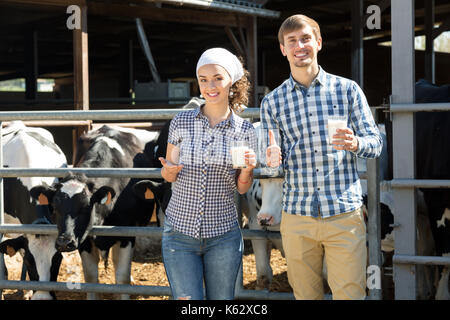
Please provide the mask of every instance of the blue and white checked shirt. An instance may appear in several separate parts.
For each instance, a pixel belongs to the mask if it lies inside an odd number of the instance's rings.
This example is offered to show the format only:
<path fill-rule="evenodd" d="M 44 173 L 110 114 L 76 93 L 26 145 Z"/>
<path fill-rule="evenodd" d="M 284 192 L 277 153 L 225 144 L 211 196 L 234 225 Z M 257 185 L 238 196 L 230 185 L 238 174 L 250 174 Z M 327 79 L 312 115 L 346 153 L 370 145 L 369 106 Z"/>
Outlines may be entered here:
<path fill-rule="evenodd" d="M 237 222 L 237 212 L 234 200 L 234 195 L 236 188 L 235 176 L 236 171 L 232 166 L 230 143 L 234 140 L 247 140 L 249 147 L 256 151 L 257 143 L 256 133 L 251 123 L 238 116 L 233 112 L 230 117 L 211 128 L 207 119 L 200 111 L 202 107 L 195 109 L 178 113 L 171 122 L 169 133 L 168 142 L 180 148 L 180 163 L 184 165 L 183 169 L 178 173 L 177 179 L 172 185 L 172 195 L 166 211 L 166 218 L 173 226 L 175 230 L 195 238 L 207 238 L 219 236 L 230 230 Z"/>
<path fill-rule="evenodd" d="M 261 104 L 261 126 L 268 128 L 279 128 L 281 137 L 281 146 L 285 176 L 283 187 L 283 210 L 287 213 L 308 216 L 326 218 L 358 209 L 362 204 L 362 192 L 356 165 L 356 156 L 364 158 L 375 158 L 380 155 L 382 148 L 382 139 L 373 118 L 365 96 L 360 88 L 354 81 L 327 73 L 322 68 L 308 89 L 295 81 L 292 76 L 265 97 Z M 347 127 L 352 129 L 358 140 L 358 148 L 356 152 L 334 149 L 328 140 L 327 125 L 328 116 L 347 116 Z"/>

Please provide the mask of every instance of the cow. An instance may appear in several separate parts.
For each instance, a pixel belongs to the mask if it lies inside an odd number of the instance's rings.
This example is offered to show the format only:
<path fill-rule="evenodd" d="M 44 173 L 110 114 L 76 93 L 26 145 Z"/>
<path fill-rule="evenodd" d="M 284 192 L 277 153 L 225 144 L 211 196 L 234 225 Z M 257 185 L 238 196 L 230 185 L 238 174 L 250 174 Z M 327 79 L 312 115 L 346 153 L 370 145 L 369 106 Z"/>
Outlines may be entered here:
<path fill-rule="evenodd" d="M 450 179 L 450 154 L 447 149 L 450 144 L 450 112 L 419 112 L 415 114 L 416 122 L 416 179 Z M 450 256 L 450 224 L 445 220 L 450 220 L 450 189 L 434 189 L 422 188 L 416 190 L 417 210 L 417 255 L 422 256 L 440 255 L 445 256 Z M 449 289 L 450 285 L 449 274 L 449 267 L 438 266 L 438 277 L 435 281 L 434 266 L 417 265 L 418 286 L 417 299 L 429 299 L 433 297 L 438 300 L 450 300 Z M 388 184 L 382 184 L 380 189 L 381 227 L 382 249 L 384 256 L 394 254 L 394 231 L 393 224 L 395 220 L 394 203 L 391 189 Z M 438 87 L 424 80 L 420 80 L 415 84 L 416 94 L 416 103 L 450 102 L 450 85 Z M 387 165 L 382 162 L 381 167 L 385 177 L 390 175 L 385 174 Z"/>
<path fill-rule="evenodd" d="M 450 111 L 444 112 L 419 112 L 415 114 L 416 124 L 416 166 L 417 170 L 416 175 L 417 179 L 450 179 Z M 448 257 L 450 256 L 450 189 L 446 188 L 433 189 L 423 188 L 424 200 L 428 211 L 428 215 L 437 255 Z M 415 84 L 416 94 L 416 103 L 429 103 L 450 102 L 450 85 L 436 86 L 424 80 L 420 80 Z M 435 299 L 440 300 L 450 300 L 450 266 L 438 266 L 439 276 Z"/>
<path fill-rule="evenodd" d="M 100 254 L 106 265 L 111 248 L 115 270 L 116 284 L 129 284 L 131 273 L 131 260 L 135 241 L 135 237 L 110 237 L 89 235 L 89 231 L 95 226 L 105 225 L 118 226 L 128 226 L 145 225 L 149 220 L 152 209 L 135 210 L 137 197 L 133 196 L 133 192 L 130 178 L 124 177 L 117 178 L 97 177 L 88 178 L 82 174 L 70 174 L 57 183 L 50 186 L 43 185 L 35 187 L 30 192 L 35 199 L 42 193 L 48 198 L 57 221 L 58 233 L 55 243 L 56 248 L 62 252 L 70 252 L 78 249 L 82 260 L 83 270 L 86 282 L 98 283 L 98 266 Z M 75 167 L 84 168 L 131 168 L 136 165 L 136 161 L 142 156 L 142 145 L 138 138 L 131 133 L 118 130 L 105 125 L 98 129 L 87 133 L 78 139 Z M 96 293 L 88 293 L 86 297 L 90 300 L 98 298 Z M 130 295 L 122 294 L 121 299 L 128 299 Z"/>
<path fill-rule="evenodd" d="M 281 220 L 282 196 L 282 190 L 283 178 L 268 178 L 264 179 L 255 179 L 246 194 L 242 195 L 242 205 L 241 209 L 244 217 L 248 220 L 246 223 L 251 230 L 263 230 L 279 232 Z M 272 270 L 270 264 L 270 254 L 272 245 L 279 250 L 284 257 L 284 252 L 281 239 L 264 239 L 262 240 L 251 240 L 253 250 L 255 257 L 257 277 L 256 286 L 257 289 L 269 289 L 273 276 Z M 259 129 L 260 123 L 258 122 L 253 124 L 258 136 L 260 133 Z M 260 158 L 262 153 L 260 149 L 258 155 Z"/>
<path fill-rule="evenodd" d="M 164 220 L 165 212 L 171 197 L 171 183 L 166 182 L 164 179 L 142 179 L 142 180 L 135 182 L 133 189 L 136 196 L 144 201 L 148 198 L 149 190 L 153 195 L 156 203 L 157 219 L 157 225 L 162 227 Z M 149 166 L 153 168 L 162 168 L 162 164 L 159 160 L 160 157 L 166 158 L 167 144 L 171 120 L 167 120 L 156 139 L 147 143 L 145 150 L 146 155 L 151 159 L 151 163 Z M 188 103 L 181 108 L 184 109 L 190 109 L 197 108 L 204 104 L 205 100 L 194 96 Z"/>
<path fill-rule="evenodd" d="M 242 209 L 243 214 L 247 217 L 249 230 L 263 230 L 279 232 L 281 220 L 282 196 L 282 190 L 283 178 L 268 178 L 266 179 L 254 179 L 251 187 L 243 197 L 244 199 Z M 284 258 L 284 252 L 281 239 L 264 239 L 262 240 L 251 240 L 253 251 L 255 256 L 256 270 L 257 274 L 256 289 L 269 289 L 273 276 L 272 270 L 270 264 L 270 255 L 272 244 L 279 250 Z"/>
<path fill-rule="evenodd" d="M 59 147 L 54 142 L 53 137 L 50 132 L 42 128 L 27 127 L 20 121 L 13 121 L 2 130 L 2 142 L 4 166 L 23 168 L 58 168 L 67 167 L 66 157 Z M 26 234 L 16 238 L 4 240 L 0 245 L 0 252 L 12 256 L 19 251 L 23 253 L 23 258 L 30 280 L 35 281 L 56 281 L 62 259 L 61 253 L 56 250 L 54 244 L 56 237 L 52 235 Z M 38 206 L 38 203 L 31 198 L 30 191 L 34 186 L 44 184 L 51 185 L 58 179 L 51 177 L 19 177 L 17 178 L 4 178 L 4 210 L 6 215 L 5 220 L 13 223 L 30 224 L 54 224 L 54 217 Z M 32 296 L 32 300 L 56 299 L 55 293 L 37 290 Z"/>

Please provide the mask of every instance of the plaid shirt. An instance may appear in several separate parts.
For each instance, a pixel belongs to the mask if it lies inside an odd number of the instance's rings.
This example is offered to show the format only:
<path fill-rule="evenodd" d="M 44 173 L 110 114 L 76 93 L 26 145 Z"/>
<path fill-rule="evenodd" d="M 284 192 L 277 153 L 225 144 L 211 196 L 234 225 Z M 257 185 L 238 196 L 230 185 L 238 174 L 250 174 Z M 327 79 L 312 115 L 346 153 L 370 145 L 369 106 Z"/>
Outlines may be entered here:
<path fill-rule="evenodd" d="M 279 128 L 281 137 L 281 146 L 285 176 L 283 187 L 283 210 L 288 213 L 316 217 L 320 216 L 325 218 L 358 209 L 362 204 L 362 192 L 356 165 L 356 156 L 364 158 L 375 158 L 380 155 L 382 148 L 382 140 L 378 129 L 374 121 L 364 93 L 354 81 L 327 73 L 322 68 L 308 89 L 300 85 L 291 76 L 264 98 L 261 104 L 261 127 Z M 336 150 L 328 143 L 327 118 L 333 116 L 347 116 L 347 127 L 352 129 L 358 140 L 358 148 L 355 152 Z"/>
<path fill-rule="evenodd" d="M 236 170 L 232 168 L 232 163 L 230 149 L 230 142 L 234 140 L 247 140 L 250 148 L 256 151 L 257 143 L 256 134 L 252 124 L 238 116 L 233 111 L 230 117 L 211 128 L 208 119 L 200 112 L 201 108 L 178 113 L 171 122 L 169 133 L 168 142 L 180 148 L 180 163 L 184 165 L 183 169 L 178 173 L 177 179 L 172 185 L 172 195 L 166 211 L 166 218 L 173 226 L 176 231 L 186 234 L 195 238 L 208 238 L 221 235 L 230 230 L 237 222 L 237 212 L 234 200 L 236 188 L 235 176 Z"/>

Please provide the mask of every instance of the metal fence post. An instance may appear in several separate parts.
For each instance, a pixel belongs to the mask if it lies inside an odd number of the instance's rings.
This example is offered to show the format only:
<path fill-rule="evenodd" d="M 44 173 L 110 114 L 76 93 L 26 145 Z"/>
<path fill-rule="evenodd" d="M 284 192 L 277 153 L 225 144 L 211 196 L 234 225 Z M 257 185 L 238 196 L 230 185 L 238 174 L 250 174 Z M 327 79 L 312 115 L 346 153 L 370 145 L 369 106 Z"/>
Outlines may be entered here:
<path fill-rule="evenodd" d="M 367 159 L 367 182 L 368 204 L 368 244 L 369 266 L 378 266 L 378 270 L 382 270 L 381 247 L 381 234 L 380 230 L 381 226 L 380 207 L 380 195 L 379 158 L 375 159 Z M 369 287 L 369 298 L 372 300 L 382 300 L 382 287 Z M 377 114 L 375 108 L 371 108 L 375 122 L 377 122 Z M 381 284 L 381 278 L 379 279 L 375 279 L 375 282 Z M 381 272 L 378 274 L 381 276 Z"/>
<path fill-rule="evenodd" d="M 4 217 L 3 190 L 3 177 L 0 177 L 0 225 L 4 225 Z M 0 255 L 0 280 L 5 280 L 5 274 L 6 268 L 4 260 L 4 256 L 1 252 Z M 3 168 L 3 155 L 2 134 L 2 123 L 0 120 L 0 168 Z M 4 299 L 3 298 L 3 290 L 0 286 L 0 300 Z M 0 242 L 1 242 L 3 238 L 3 234 L 1 232 L 0 234 Z"/>
<path fill-rule="evenodd" d="M 392 103 L 414 103 L 415 66 L 414 61 L 414 0 L 397 0 L 391 2 L 391 13 L 392 21 L 391 25 L 392 39 Z M 410 113 L 393 113 L 393 155 L 394 179 L 401 178 L 414 178 L 415 172 L 415 144 L 414 115 Z M 395 230 L 395 254 L 416 255 L 416 204 L 414 188 L 406 189 L 394 188 L 395 215 L 394 220 L 398 226 Z M 395 299 L 416 300 L 416 270 L 415 265 L 406 265 L 394 264 Z"/>

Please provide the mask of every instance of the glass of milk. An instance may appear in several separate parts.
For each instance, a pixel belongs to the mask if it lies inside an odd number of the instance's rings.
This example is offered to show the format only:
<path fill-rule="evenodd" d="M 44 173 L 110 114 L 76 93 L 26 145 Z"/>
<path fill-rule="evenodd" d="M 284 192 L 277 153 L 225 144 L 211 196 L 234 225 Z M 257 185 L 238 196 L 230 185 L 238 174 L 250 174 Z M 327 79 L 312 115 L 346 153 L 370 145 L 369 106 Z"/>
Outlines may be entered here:
<path fill-rule="evenodd" d="M 245 151 L 249 149 L 247 141 L 239 140 L 235 140 L 237 141 L 231 141 L 231 148 L 232 162 L 233 168 L 237 169 L 246 168 L 247 166 L 245 162 Z"/>
<path fill-rule="evenodd" d="M 343 129 L 347 128 L 347 117 L 345 116 L 329 116 L 328 119 L 328 144 L 332 144 L 333 139 L 334 141 L 333 135 L 337 134 L 337 129 Z"/>

